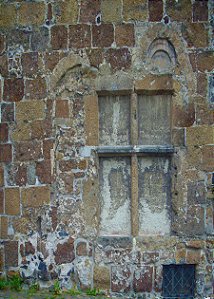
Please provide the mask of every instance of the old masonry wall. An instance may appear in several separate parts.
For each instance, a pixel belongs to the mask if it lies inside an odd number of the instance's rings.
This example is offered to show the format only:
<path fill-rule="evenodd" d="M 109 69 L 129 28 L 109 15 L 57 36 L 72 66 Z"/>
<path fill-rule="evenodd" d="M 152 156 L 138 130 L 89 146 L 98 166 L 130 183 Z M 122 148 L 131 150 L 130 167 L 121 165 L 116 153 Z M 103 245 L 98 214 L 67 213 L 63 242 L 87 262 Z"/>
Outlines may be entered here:
<path fill-rule="evenodd" d="M 23 1 L 5 0 L 0 2 L 0 237 L 0 272 L 4 275 L 12 271 L 18 271 L 28 284 L 37 281 L 44 287 L 50 286 L 58 278 L 63 287 L 97 288 L 116 293 L 142 293 L 148 299 L 162 294 L 163 264 L 194 264 L 196 273 L 195 297 L 201 298 L 214 294 L 212 271 L 214 241 L 213 237 L 214 131 L 214 38 L 214 1 L 182 0 L 47 0 Z M 103 146 L 112 146 L 108 153 Z M 121 155 L 125 145 L 126 153 Z M 138 148 L 138 144 L 147 146 Z"/>

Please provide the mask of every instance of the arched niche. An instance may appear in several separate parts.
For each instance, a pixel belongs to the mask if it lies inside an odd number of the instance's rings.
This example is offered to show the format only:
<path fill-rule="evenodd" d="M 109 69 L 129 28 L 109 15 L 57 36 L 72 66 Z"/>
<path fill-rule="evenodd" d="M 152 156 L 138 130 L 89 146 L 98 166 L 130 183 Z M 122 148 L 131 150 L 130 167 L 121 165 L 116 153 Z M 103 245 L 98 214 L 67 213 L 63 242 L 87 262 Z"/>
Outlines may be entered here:
<path fill-rule="evenodd" d="M 150 71 L 154 73 L 172 73 L 174 68 L 176 64 L 176 53 L 174 47 L 171 42 L 166 39 L 160 38 L 162 39 L 155 39 L 150 45 L 148 49 L 148 64 L 150 67 Z"/>

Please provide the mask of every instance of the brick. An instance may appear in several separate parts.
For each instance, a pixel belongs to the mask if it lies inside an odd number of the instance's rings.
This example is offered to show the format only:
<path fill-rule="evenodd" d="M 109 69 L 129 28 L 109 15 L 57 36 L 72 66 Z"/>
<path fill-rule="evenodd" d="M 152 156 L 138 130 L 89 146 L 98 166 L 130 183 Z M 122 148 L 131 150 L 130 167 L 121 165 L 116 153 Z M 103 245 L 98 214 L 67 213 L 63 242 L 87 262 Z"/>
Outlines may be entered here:
<path fill-rule="evenodd" d="M 50 25 L 53 17 L 52 4 L 50 3 L 48 3 L 47 8 L 46 21 L 46 25 Z"/>
<path fill-rule="evenodd" d="M 149 21 L 154 22 L 158 22 L 162 20 L 163 14 L 163 1 L 161 0 L 149 0 L 148 4 L 149 12 Z"/>
<path fill-rule="evenodd" d="M 98 101 L 97 97 L 93 96 L 85 96 L 84 99 L 85 119 L 85 126 L 86 144 L 89 145 L 98 145 L 98 134 L 99 130 L 98 125 Z"/>
<path fill-rule="evenodd" d="M 120 49 L 108 49 L 105 54 L 106 60 L 109 62 L 111 66 L 113 71 L 119 70 L 123 70 L 127 69 L 131 67 L 131 54 L 128 48 L 122 48 Z"/>
<path fill-rule="evenodd" d="M 4 122 L 13 122 L 14 120 L 14 103 L 2 103 L 1 106 L 1 121 Z"/>
<path fill-rule="evenodd" d="M 68 30 L 66 26 L 62 25 L 57 25 L 59 26 L 53 26 L 51 29 L 51 45 L 53 50 L 66 49 L 67 49 L 68 43 Z"/>
<path fill-rule="evenodd" d="M 69 26 L 69 48 L 82 48 L 91 47 L 91 28 L 89 25 L 85 24 L 79 24 L 77 25 L 73 25 Z"/>
<path fill-rule="evenodd" d="M 112 24 L 102 24 L 99 26 L 92 25 L 92 41 L 93 47 L 110 47 L 114 41 L 114 29 Z"/>
<path fill-rule="evenodd" d="M 35 249 L 31 242 L 25 242 L 25 255 L 35 254 L 33 253 L 35 253 Z"/>
<path fill-rule="evenodd" d="M 0 123 L 0 143 L 4 143 L 8 141 L 8 124 L 6 123 Z"/>
<path fill-rule="evenodd" d="M 87 50 L 87 55 L 89 59 L 91 67 L 92 66 L 98 67 L 103 61 L 104 57 L 102 49 L 87 49 L 86 52 Z"/>
<path fill-rule="evenodd" d="M 136 269 L 134 273 L 133 286 L 134 291 L 137 292 L 151 292 L 152 290 L 152 283 L 153 271 L 153 267 L 151 266 L 144 266 L 140 269 Z"/>
<path fill-rule="evenodd" d="M 21 162 L 24 161 L 38 160 L 38 159 L 42 158 L 42 147 L 40 142 L 33 140 L 35 141 L 28 141 L 17 143 L 16 144 L 16 149 L 15 154 L 16 160 Z"/>
<path fill-rule="evenodd" d="M 183 36 L 187 43 L 187 46 L 191 48 L 193 47 L 197 48 L 201 48 L 209 46 L 208 45 L 209 40 L 208 37 L 208 31 L 204 24 L 200 23 L 188 23 L 186 24 L 182 24 L 182 32 Z M 201 37 L 199 38 L 195 38 L 196 36 Z"/>
<path fill-rule="evenodd" d="M 17 17 L 16 13 L 16 9 L 15 5 L 11 4 L 5 4 L 1 3 L 0 6 L 0 27 L 5 27 L 5 28 L 14 26 L 16 23 L 16 17 Z"/>
<path fill-rule="evenodd" d="M 8 267 L 17 267 L 18 265 L 18 241 L 6 241 L 4 242 L 5 256 L 5 266 Z"/>
<path fill-rule="evenodd" d="M 4 186 L 4 170 L 3 166 L 0 166 L 0 187 Z"/>
<path fill-rule="evenodd" d="M 34 99 L 41 99 L 46 97 L 47 95 L 46 83 L 45 78 L 39 77 L 36 78 L 31 80 L 29 79 L 26 80 L 26 98 L 29 99 L 33 100 Z"/>
<path fill-rule="evenodd" d="M 76 24 L 78 19 L 78 10 L 79 12 L 78 4 L 78 0 L 67 0 L 65 1 L 57 1 L 57 5 L 55 5 L 55 9 L 56 19 L 57 24 Z"/>
<path fill-rule="evenodd" d="M 46 51 L 49 46 L 49 29 L 45 27 L 34 27 L 34 29 L 31 36 L 31 47 L 32 51 Z"/>
<path fill-rule="evenodd" d="M 34 2 L 33 3 L 29 2 L 25 2 L 27 3 L 21 3 L 19 10 L 19 24 L 23 26 L 28 25 L 36 25 L 38 26 L 43 24 L 45 20 L 45 4 L 42 2 L 38 3 Z"/>
<path fill-rule="evenodd" d="M 202 72 L 207 72 L 205 71 L 211 72 L 214 67 L 214 53 L 211 51 L 206 51 L 208 52 L 203 52 L 198 54 L 197 59 L 198 70 Z"/>
<path fill-rule="evenodd" d="M 88 255 L 87 244 L 86 242 L 79 242 L 76 247 L 76 254 L 79 256 L 86 256 Z"/>
<path fill-rule="evenodd" d="M 21 196 L 22 204 L 24 208 L 30 207 L 37 208 L 42 207 L 50 203 L 50 190 L 48 186 L 39 186 L 35 187 L 23 188 L 21 192 Z"/>
<path fill-rule="evenodd" d="M 64 194 L 69 194 L 73 192 L 73 184 L 74 176 L 72 172 L 72 174 L 68 173 L 69 174 L 65 173 L 61 173 L 63 174 L 60 174 L 60 180 L 62 184 L 64 190 L 63 191 Z"/>
<path fill-rule="evenodd" d="M 38 121 L 34 121 L 31 125 L 32 125 L 31 128 L 31 137 L 32 139 L 36 139 L 40 140 L 44 138 L 47 132 L 45 132 L 45 128 L 44 126 L 47 121 L 45 120 L 39 121 L 41 120 L 36 120 Z"/>
<path fill-rule="evenodd" d="M 67 161 L 60 161 L 59 164 L 59 169 L 63 172 L 68 172 L 72 170 L 73 169 L 77 169 L 77 162 L 75 161 L 69 160 Z"/>
<path fill-rule="evenodd" d="M 16 185 L 21 186 L 26 185 L 27 181 L 27 169 L 26 165 L 21 164 L 17 166 L 17 170 L 15 178 L 15 181 Z"/>
<path fill-rule="evenodd" d="M 208 1 L 206 0 L 195 0 L 193 4 L 193 22 L 207 22 L 208 20 Z"/>
<path fill-rule="evenodd" d="M 112 23 L 112 22 L 116 23 L 120 23 L 122 20 L 122 5 L 121 0 L 103 0 L 101 1 L 101 5 L 102 21 L 105 23 Z"/>
<path fill-rule="evenodd" d="M 94 269 L 94 273 L 93 277 L 94 281 L 94 286 L 95 288 L 105 290 L 105 289 L 108 290 L 110 289 L 110 271 L 108 267 L 104 266 L 96 266 L 95 264 Z"/>
<path fill-rule="evenodd" d="M 195 111 L 194 104 L 190 104 L 186 107 L 176 106 L 173 107 L 173 117 L 172 115 L 173 121 L 173 125 L 176 127 L 189 127 L 193 125 L 195 120 Z"/>
<path fill-rule="evenodd" d="M 197 126 L 195 127 L 190 127 L 186 129 L 186 143 L 188 146 L 197 145 L 213 144 L 214 142 L 214 131 L 212 127 L 206 126 Z"/>
<path fill-rule="evenodd" d="M 0 190 L 0 214 L 4 214 L 4 191 L 1 187 Z"/>
<path fill-rule="evenodd" d="M 31 52 L 29 53 L 23 53 L 21 58 L 22 64 L 23 74 L 28 77 L 32 77 L 35 76 L 38 71 L 38 53 L 36 52 Z"/>
<path fill-rule="evenodd" d="M 43 143 L 43 150 L 44 158 L 47 159 L 51 159 L 51 150 L 53 149 L 54 145 L 54 140 L 50 139 L 46 139 L 48 140 L 44 140 Z"/>
<path fill-rule="evenodd" d="M 0 34 L 0 54 L 2 55 L 4 52 L 6 48 L 6 38 L 4 34 Z"/>
<path fill-rule="evenodd" d="M 44 55 L 45 69 L 49 71 L 53 71 L 53 70 L 59 61 L 60 60 L 60 56 L 59 52 L 55 51 L 51 52 L 46 52 Z"/>
<path fill-rule="evenodd" d="M 12 145 L 10 144 L 2 144 L 4 145 L 0 145 L 0 162 L 11 162 L 12 160 Z"/>
<path fill-rule="evenodd" d="M 14 102 L 21 101 L 24 95 L 24 83 L 23 79 L 12 78 L 10 79 L 5 79 L 4 84 L 4 90 L 3 97 L 4 101 L 10 102 Z"/>
<path fill-rule="evenodd" d="M 203 146 L 202 149 L 202 164 L 201 168 L 205 171 L 212 172 L 214 168 L 214 146 L 210 145 L 206 145 L 208 146 Z"/>
<path fill-rule="evenodd" d="M 179 0 L 178 2 L 173 0 L 166 0 L 166 12 L 169 16 L 172 22 L 173 21 L 191 21 L 192 17 L 192 5 L 191 0 Z"/>
<path fill-rule="evenodd" d="M 44 160 L 46 161 L 37 162 L 36 167 L 36 175 L 37 175 L 39 180 L 41 184 L 50 184 L 52 182 L 51 165 L 51 160 Z"/>
<path fill-rule="evenodd" d="M 100 3 L 102 1 L 98 0 L 86 0 L 88 1 L 81 0 L 80 13 L 80 22 L 83 23 L 95 23 L 96 21 L 96 17 L 100 12 L 101 8 Z"/>
<path fill-rule="evenodd" d="M 55 113 L 55 117 L 60 118 L 68 118 L 69 116 L 69 105 L 67 100 L 57 100 L 56 102 Z"/>
<path fill-rule="evenodd" d="M 196 63 L 196 55 L 195 51 L 191 53 L 190 52 L 189 57 L 190 63 L 192 67 L 193 72 L 195 72 L 197 68 Z"/>
<path fill-rule="evenodd" d="M 0 235 L 1 239 L 7 239 L 8 237 L 8 218 L 6 217 L 0 217 Z"/>
<path fill-rule="evenodd" d="M 201 260 L 201 251 L 199 250 L 188 250 L 187 253 L 186 262 L 189 264 L 199 264 Z"/>
<path fill-rule="evenodd" d="M 111 269 L 111 291 L 114 292 L 121 292 L 123 293 L 131 291 L 131 280 L 132 276 L 131 269 L 127 266 L 128 267 L 124 267 L 120 266 L 120 267 L 113 266 Z"/>
<path fill-rule="evenodd" d="M 67 241 L 62 244 L 57 244 L 57 248 L 55 252 L 54 253 L 55 257 L 55 261 L 57 265 L 59 265 L 65 263 L 70 263 L 74 260 L 75 256 L 74 251 L 74 240 L 71 236 Z"/>
<path fill-rule="evenodd" d="M 129 47 L 133 47 L 135 43 L 134 26 L 133 24 L 120 24 L 122 25 L 117 25 L 115 29 L 115 40 L 118 47 L 122 47 L 125 46 Z"/>
<path fill-rule="evenodd" d="M 123 3 L 123 13 L 124 21 L 128 21 L 132 20 L 139 21 L 146 21 L 148 18 L 148 7 L 147 0 L 124 0 Z"/>
<path fill-rule="evenodd" d="M 32 100 L 33 101 L 28 101 L 20 102 L 16 103 L 16 121 L 19 122 L 25 122 L 33 121 L 41 119 L 42 121 L 45 117 L 45 114 L 46 106 L 44 101 L 40 101 Z"/>
<path fill-rule="evenodd" d="M 8 215 L 13 215 L 13 216 L 21 214 L 20 213 L 20 195 L 19 188 L 5 188 L 5 213 Z"/>

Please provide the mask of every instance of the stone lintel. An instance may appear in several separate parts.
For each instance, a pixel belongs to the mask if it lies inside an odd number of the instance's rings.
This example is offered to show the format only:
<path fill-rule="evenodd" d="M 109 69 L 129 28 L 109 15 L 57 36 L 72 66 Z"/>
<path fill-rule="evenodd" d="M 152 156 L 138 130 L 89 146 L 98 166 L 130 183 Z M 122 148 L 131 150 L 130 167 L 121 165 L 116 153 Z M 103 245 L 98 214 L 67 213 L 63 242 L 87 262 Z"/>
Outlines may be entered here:
<path fill-rule="evenodd" d="M 139 154 L 171 154 L 174 152 L 174 148 L 171 146 L 160 146 L 156 145 L 158 146 L 111 146 L 107 146 L 97 147 L 97 152 L 99 155 L 114 154 L 130 154 L 130 155 L 134 153 Z"/>
<path fill-rule="evenodd" d="M 140 80 L 136 80 L 134 84 L 134 86 L 136 93 L 150 95 L 157 95 L 162 94 L 160 95 L 167 94 L 172 94 L 174 93 L 173 82 L 172 77 L 169 75 L 162 75 L 158 76 L 152 75 Z"/>

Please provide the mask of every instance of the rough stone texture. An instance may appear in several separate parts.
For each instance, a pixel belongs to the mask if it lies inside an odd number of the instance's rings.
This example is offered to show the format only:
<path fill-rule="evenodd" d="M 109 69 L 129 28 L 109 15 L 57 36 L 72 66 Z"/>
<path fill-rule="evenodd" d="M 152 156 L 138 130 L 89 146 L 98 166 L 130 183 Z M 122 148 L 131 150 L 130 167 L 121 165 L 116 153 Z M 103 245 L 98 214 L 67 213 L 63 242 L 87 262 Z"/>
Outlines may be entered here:
<path fill-rule="evenodd" d="M 58 244 L 57 247 L 56 251 L 54 253 L 55 257 L 55 261 L 57 265 L 65 263 L 69 263 L 73 261 L 74 259 L 74 244 L 73 246 L 74 241 L 71 237 L 70 239 L 62 244 Z"/>
<path fill-rule="evenodd" d="M 118 23 L 122 21 L 122 4 L 120 0 L 102 0 L 101 2 L 101 6 L 102 18 L 103 22 L 108 23 L 113 22 Z"/>
<path fill-rule="evenodd" d="M 45 98 L 47 94 L 46 89 L 46 83 L 45 79 L 41 77 L 37 77 L 36 79 L 26 80 L 26 88 L 25 90 L 26 94 L 26 98 L 29 99 L 33 100 L 36 99 L 40 99 Z"/>
<path fill-rule="evenodd" d="M 4 242 L 5 254 L 5 265 L 6 267 L 10 267 L 10 266 L 14 267 L 18 266 L 18 242 L 16 241 L 6 241 Z"/>
<path fill-rule="evenodd" d="M 21 101 L 24 95 L 24 83 L 23 79 L 18 79 L 14 78 L 12 79 L 6 79 L 4 82 L 4 92 L 3 97 L 4 101 L 10 102 L 14 102 Z"/>
<path fill-rule="evenodd" d="M 0 145 L 0 162 L 7 162 L 5 163 L 12 161 L 12 148 L 11 144 L 3 144 L 5 145 Z"/>
<path fill-rule="evenodd" d="M 101 0 L 90 0 L 86 1 L 81 1 L 80 12 L 80 22 L 85 23 L 89 23 L 87 22 L 94 23 L 96 22 L 96 17 L 100 12 L 100 6 Z"/>
<path fill-rule="evenodd" d="M 124 0 L 123 3 L 123 12 L 124 20 L 127 21 L 133 20 L 142 21 L 146 21 L 148 17 L 147 6 L 147 1 L 143 0 Z"/>
<path fill-rule="evenodd" d="M 196 0 L 193 4 L 193 21 L 196 22 L 207 22 L 208 18 L 208 1 L 206 0 L 201 0 L 203 1 Z"/>
<path fill-rule="evenodd" d="M 102 24 L 99 26 L 93 25 L 92 28 L 92 43 L 93 47 L 110 47 L 114 41 L 114 29 L 112 24 Z"/>
<path fill-rule="evenodd" d="M 106 289 L 108 290 L 110 286 L 110 271 L 108 267 L 100 266 L 95 266 L 94 269 L 94 283 L 96 288 L 102 289 Z"/>
<path fill-rule="evenodd" d="M 124 24 L 120 25 L 117 25 L 115 31 L 115 40 L 118 47 L 122 47 L 125 46 L 130 47 L 134 46 L 135 43 L 134 28 L 133 24 Z"/>
<path fill-rule="evenodd" d="M 7 123 L 1 123 L 0 126 L 0 143 L 4 143 L 8 141 L 8 127 Z"/>
<path fill-rule="evenodd" d="M 191 0 L 182 0 L 175 3 L 173 0 L 167 0 L 166 3 L 166 13 L 168 14 L 172 21 L 191 21 L 192 17 L 192 5 Z"/>
<path fill-rule="evenodd" d="M 148 4 L 149 12 L 149 21 L 156 22 L 161 21 L 163 16 L 163 1 L 161 0 L 149 0 Z"/>
<path fill-rule="evenodd" d="M 91 29 L 89 25 L 85 24 L 80 24 L 82 25 L 73 25 L 69 26 L 69 48 L 83 48 L 90 47 L 91 45 Z"/>
<path fill-rule="evenodd" d="M 19 19 L 19 24 L 23 26 L 28 25 L 41 25 L 44 23 L 45 19 L 45 4 L 43 3 L 22 3 L 20 6 L 19 11 L 18 9 L 19 16 L 18 21 Z"/>
<path fill-rule="evenodd" d="M 55 116 L 58 118 L 68 118 L 69 116 L 69 105 L 67 100 L 57 100 L 56 103 L 55 112 Z"/>
<path fill-rule="evenodd" d="M 63 23 L 74 24 L 77 22 L 78 14 L 78 1 L 76 0 L 67 0 L 65 1 L 58 1 L 58 2 L 55 6 L 55 11 L 56 19 L 57 23 Z"/>
<path fill-rule="evenodd" d="M 10 27 L 16 24 L 17 20 L 16 13 L 16 8 L 14 4 L 7 4 L 1 3 L 0 6 L 0 27 L 4 28 L 5 27 Z"/>
<path fill-rule="evenodd" d="M 50 200 L 50 191 L 48 186 L 37 186 L 39 187 L 35 187 L 23 188 L 21 191 L 21 201 L 23 206 L 26 207 L 32 207 L 36 208 L 41 207 L 46 204 L 49 204 Z"/>
<path fill-rule="evenodd" d="M 68 40 L 68 31 L 66 27 L 62 25 L 58 25 L 60 26 L 53 26 L 51 29 L 51 45 L 53 50 L 65 49 L 67 48 Z"/>
<path fill-rule="evenodd" d="M 135 292 L 151 292 L 152 290 L 152 285 L 153 267 L 151 266 L 145 266 L 141 269 L 137 270 L 135 270 L 134 276 L 133 287 Z"/>

